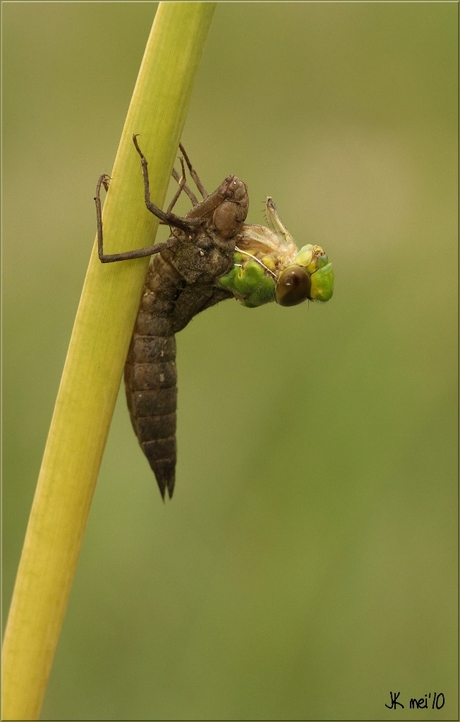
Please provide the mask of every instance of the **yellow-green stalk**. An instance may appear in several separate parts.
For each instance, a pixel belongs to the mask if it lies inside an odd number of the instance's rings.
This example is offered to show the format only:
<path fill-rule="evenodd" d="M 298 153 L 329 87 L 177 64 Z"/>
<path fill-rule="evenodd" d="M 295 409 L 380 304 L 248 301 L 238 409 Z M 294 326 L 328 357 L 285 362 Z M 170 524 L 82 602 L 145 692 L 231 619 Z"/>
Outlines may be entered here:
<path fill-rule="evenodd" d="M 76 318 L 50 428 L 15 585 L 3 646 L 3 702 L 2 719 L 38 719 L 65 613 L 102 456 L 114 407 L 149 258 L 113 264 L 101 264 L 94 245 Z M 132 135 L 138 132 L 140 145 L 149 161 L 152 200 L 162 207 L 181 134 L 197 68 L 215 7 L 214 3 L 168 3 L 160 3 L 148 42 L 120 141 L 104 211 L 104 244 L 107 254 L 151 245 L 158 221 L 145 210 L 139 158 L 132 144 Z"/>

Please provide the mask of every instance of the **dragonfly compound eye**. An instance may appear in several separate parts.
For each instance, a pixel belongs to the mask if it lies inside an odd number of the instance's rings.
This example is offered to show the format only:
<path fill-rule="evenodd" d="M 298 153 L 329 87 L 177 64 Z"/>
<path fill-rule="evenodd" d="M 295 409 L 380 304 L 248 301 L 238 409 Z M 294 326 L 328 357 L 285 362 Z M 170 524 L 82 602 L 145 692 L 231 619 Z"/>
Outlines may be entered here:
<path fill-rule="evenodd" d="M 285 307 L 297 305 L 310 298 L 311 280 L 310 275 L 302 266 L 293 265 L 283 271 L 278 280 L 275 293 L 276 302 Z"/>

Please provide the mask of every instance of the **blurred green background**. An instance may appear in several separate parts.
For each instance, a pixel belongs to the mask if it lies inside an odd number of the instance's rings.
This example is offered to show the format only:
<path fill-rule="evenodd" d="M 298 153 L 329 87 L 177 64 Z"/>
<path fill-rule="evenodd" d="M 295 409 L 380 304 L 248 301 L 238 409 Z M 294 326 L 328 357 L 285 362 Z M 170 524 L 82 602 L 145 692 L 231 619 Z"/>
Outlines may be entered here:
<path fill-rule="evenodd" d="M 269 193 L 299 245 L 310 242 L 324 246 L 335 267 L 336 291 L 330 304 L 249 310 L 229 301 L 196 318 L 178 337 L 179 405 L 179 458 L 175 499 L 163 506 L 152 474 L 132 432 L 121 389 L 68 610 L 42 714 L 45 719 L 455 719 L 457 714 L 457 393 L 457 3 L 231 4 L 218 5 L 201 64 L 182 140 L 209 191 L 231 172 L 246 180 L 251 195 L 250 222 L 263 222 L 263 200 Z M 4 45 L 4 603 L 7 610 L 52 411 L 95 230 L 93 195 L 98 174 L 110 171 L 156 4 L 71 3 L 3 5 Z M 409 710 L 409 700 L 437 692 L 446 695 L 442 710 Z M 390 690 L 398 692 L 405 709 L 389 710 Z"/>

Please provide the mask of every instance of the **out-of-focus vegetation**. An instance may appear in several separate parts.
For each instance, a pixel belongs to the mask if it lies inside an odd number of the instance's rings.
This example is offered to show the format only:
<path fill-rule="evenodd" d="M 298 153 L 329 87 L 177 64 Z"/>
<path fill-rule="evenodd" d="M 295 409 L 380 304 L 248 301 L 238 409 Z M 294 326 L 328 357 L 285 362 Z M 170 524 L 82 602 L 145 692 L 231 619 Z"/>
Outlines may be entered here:
<path fill-rule="evenodd" d="M 273 195 L 282 218 L 299 243 L 320 243 L 335 265 L 335 297 L 325 306 L 247 309 L 229 301 L 199 316 L 178 338 L 179 402 L 179 459 L 175 500 L 163 506 L 151 473 L 132 432 L 121 391 L 74 588 L 43 711 L 46 719 L 393 719 L 389 691 L 400 692 L 404 719 L 429 719 L 431 713 L 408 709 L 411 698 L 442 692 L 447 699 L 436 720 L 457 716 L 456 622 L 457 518 L 456 448 L 457 98 L 457 6 L 453 4 L 227 4 L 218 6 L 203 57 L 183 141 L 209 191 L 231 172 L 247 182 L 251 200 L 249 222 L 261 222 L 264 196 Z M 3 10 L 4 40 L 4 594 L 7 609 L 57 388 L 95 229 L 92 197 L 99 172 L 109 172 L 156 5 L 147 4 L 70 4 L 7 4 Z"/>

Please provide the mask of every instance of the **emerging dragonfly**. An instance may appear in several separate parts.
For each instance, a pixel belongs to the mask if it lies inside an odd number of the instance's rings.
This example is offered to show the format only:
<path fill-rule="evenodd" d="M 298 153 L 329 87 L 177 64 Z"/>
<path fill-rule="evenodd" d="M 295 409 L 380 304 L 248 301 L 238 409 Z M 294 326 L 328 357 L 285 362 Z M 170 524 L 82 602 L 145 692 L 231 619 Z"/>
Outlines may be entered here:
<path fill-rule="evenodd" d="M 246 184 L 234 175 L 229 175 L 212 194 L 207 194 L 182 145 L 181 176 L 173 169 L 173 176 L 178 183 L 178 190 L 165 213 L 150 200 L 148 165 L 135 137 L 133 141 L 141 160 L 146 207 L 172 230 L 168 241 L 150 247 L 118 254 L 104 254 L 100 194 L 101 184 L 107 189 L 109 178 L 105 174 L 99 178 L 96 190 L 96 203 L 99 259 L 104 263 L 152 255 L 128 354 L 124 374 L 128 406 L 134 431 L 155 475 L 163 500 L 166 492 L 172 497 L 175 485 L 177 380 L 175 361 L 176 354 L 175 333 L 183 329 L 196 314 L 228 298 L 237 298 L 243 305 L 252 308 L 274 301 L 283 306 L 294 306 L 306 300 L 327 302 L 333 295 L 333 270 L 321 246 L 307 244 L 299 250 L 281 220 L 271 197 L 266 198 L 266 215 L 268 226 L 245 224 L 249 203 Z M 171 211 L 183 191 L 192 202 L 192 209 L 182 218 Z M 187 184 L 184 161 L 203 199 L 199 202 Z"/>

